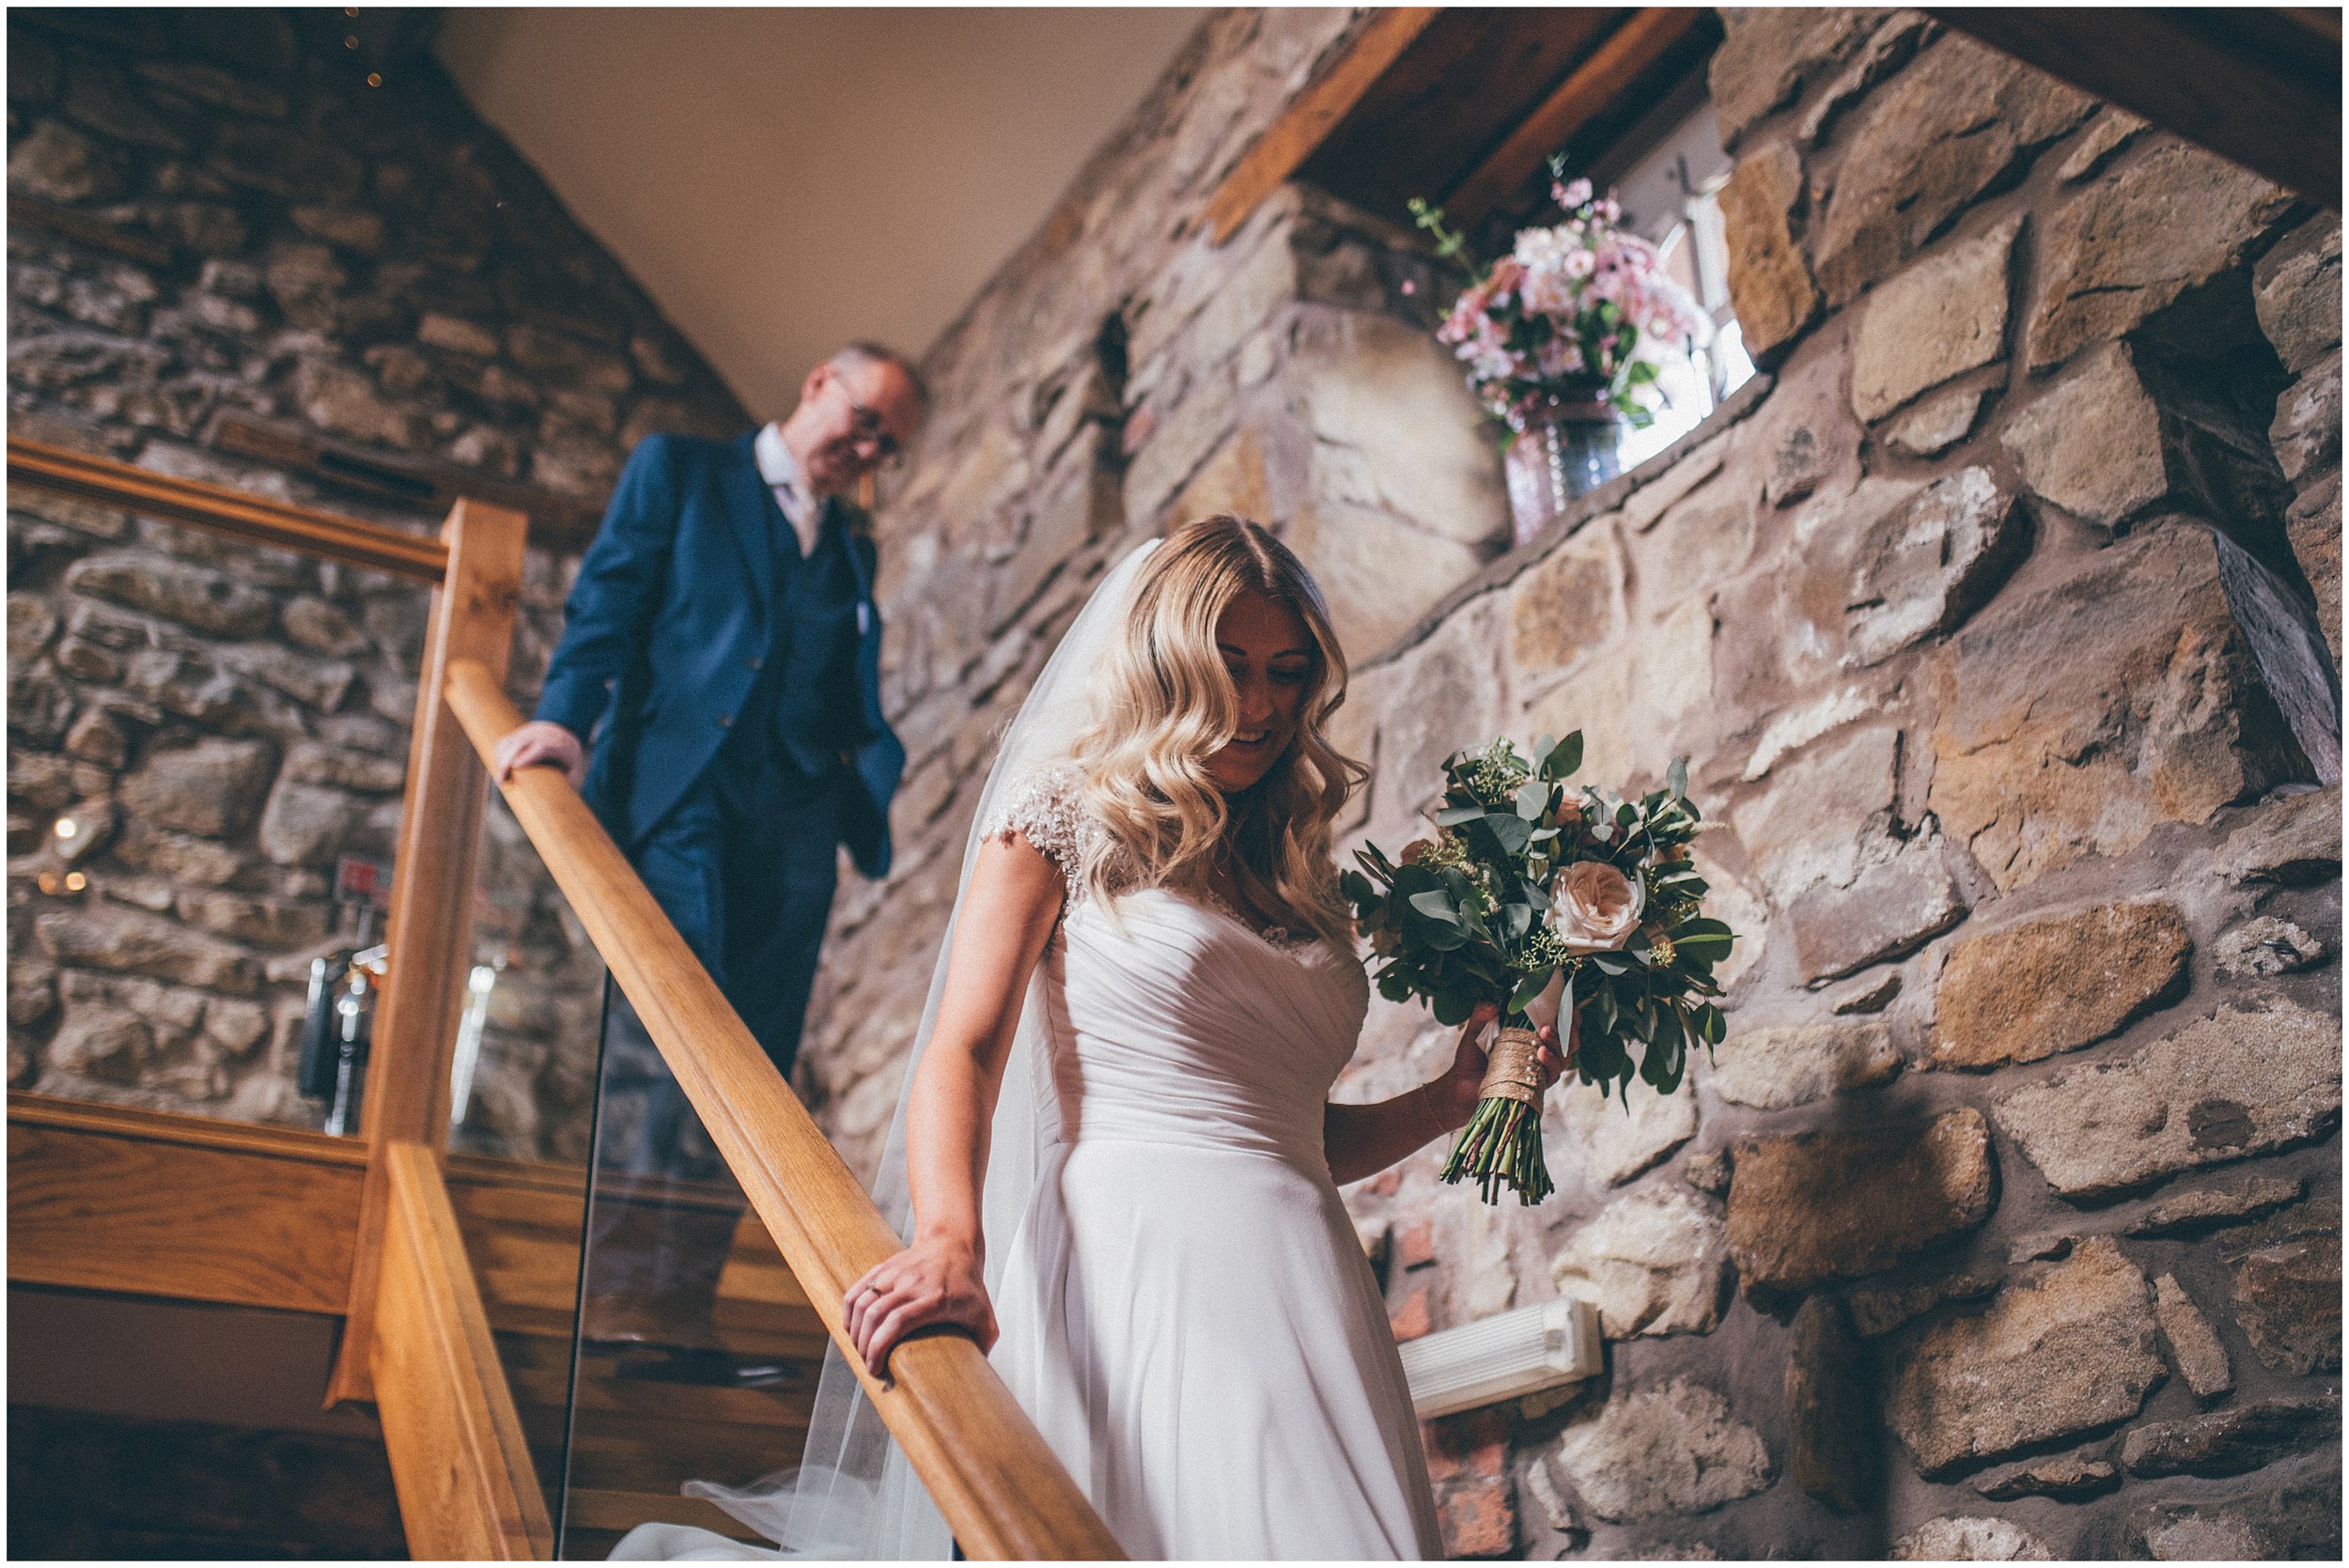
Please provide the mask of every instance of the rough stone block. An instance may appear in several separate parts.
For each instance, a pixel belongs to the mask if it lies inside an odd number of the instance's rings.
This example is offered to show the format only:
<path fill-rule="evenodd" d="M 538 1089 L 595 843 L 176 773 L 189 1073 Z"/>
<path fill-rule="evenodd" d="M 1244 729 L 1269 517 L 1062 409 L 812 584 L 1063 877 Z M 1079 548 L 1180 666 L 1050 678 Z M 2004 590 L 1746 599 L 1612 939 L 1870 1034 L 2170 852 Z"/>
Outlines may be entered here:
<path fill-rule="evenodd" d="M 1867 39 L 1890 12 L 1877 9 L 1826 8 L 1735 8 L 1723 12 L 1726 39 L 1711 60 L 1709 85 L 1723 147 L 1732 148 L 1757 121 L 1794 100 L 1806 85 L 1823 78 Z"/>
<path fill-rule="evenodd" d="M 2197 1397 L 2209 1401 L 2232 1390 L 2233 1384 L 2232 1368 L 2224 1348 L 2214 1329 L 2172 1274 L 2164 1274 L 2155 1282 L 2155 1312 L 2173 1359 Z"/>
<path fill-rule="evenodd" d="M 2060 181 L 2075 184 L 2094 175 L 2123 147 L 2147 127 L 2147 122 L 2123 110 L 2108 105 L 2099 112 L 2072 147 L 2056 172 Z"/>
<path fill-rule="evenodd" d="M 205 738 L 187 746 L 153 752 L 142 766 L 123 781 L 119 797 L 126 811 L 155 826 L 218 838 L 233 838 L 249 825 L 275 768 L 272 751 L 261 741 Z"/>
<path fill-rule="evenodd" d="M 258 991 L 262 976 L 255 959 L 241 948 L 171 920 L 117 907 L 95 905 L 40 915 L 36 925 L 44 947 L 61 963 L 97 970 L 148 975 L 184 985 L 244 995 Z"/>
<path fill-rule="evenodd" d="M 2004 930 L 1969 938 L 1953 948 L 1939 986 L 1931 1065 L 1979 1068 L 2040 1059 L 2103 1039 L 2184 989 L 2190 940 L 2178 909 L 2164 901 L 2139 901 L 2046 916 Z"/>
<path fill-rule="evenodd" d="M 1864 423 L 1878 420 L 1921 392 L 2001 358 L 2005 352 L 2010 260 L 2025 220 L 2018 216 L 1905 269 L 1873 291 L 1851 346 L 1853 411 Z"/>
<path fill-rule="evenodd" d="M 8 181 L 10 189 L 50 201 L 70 205 L 119 195 L 126 186 L 120 157 L 56 120 L 43 117 L 9 153 Z"/>
<path fill-rule="evenodd" d="M 1517 581 L 1512 598 L 1512 658 L 1518 670 L 1535 675 L 1566 671 L 1618 634 L 1622 619 L 1622 568 L 1610 531 L 1586 529 Z"/>
<path fill-rule="evenodd" d="M 2255 306 L 2262 329 L 2290 373 L 2299 376 L 2341 342 L 2341 303 L 2342 287 L 2340 219 L 2337 213 L 2320 213 L 2278 242 L 2254 265 Z"/>
<path fill-rule="evenodd" d="M 387 400 L 365 373 L 327 362 L 304 361 L 296 376 L 295 396 L 303 417 L 318 427 L 360 442 L 421 452 L 431 448 L 433 435 L 428 419 L 418 411 Z"/>
<path fill-rule="evenodd" d="M 2212 951 L 2218 971 L 2232 976 L 2266 978 L 2312 967 L 2324 959 L 2328 950 L 2323 939 L 2291 922 L 2276 917 L 2261 916 L 2221 934 Z"/>
<path fill-rule="evenodd" d="M 2329 1430 L 2339 1435 L 2341 1400 L 2337 1389 L 2314 1394 L 2279 1396 L 2172 1421 L 2148 1424 L 2130 1431 L 2123 1443 L 2123 1462 L 2131 1474 L 2142 1478 L 2180 1475 L 2224 1476 L 2253 1470 L 2299 1451 Z"/>
<path fill-rule="evenodd" d="M 2225 1008 L 2126 1058 L 2084 1064 L 2002 1095 L 1992 1108 L 1999 1124 L 2064 1197 L 2092 1199 L 2123 1192 L 2170 1173 L 2263 1152 L 2311 1135 L 2336 1121 L 2342 1099 L 2338 1022 L 2284 1001 L 2260 1012 Z"/>
<path fill-rule="evenodd" d="M 1642 603 L 1652 611 L 1687 602 L 1733 575 L 1750 555 L 1756 530 L 1757 511 L 1751 489 L 1728 483 L 1705 485 L 1665 511 L 1645 536 L 1630 536 L 1631 578 Z"/>
<path fill-rule="evenodd" d="M 1568 1426 L 1554 1449 L 1558 1464 L 1595 1515 L 1613 1523 L 1631 1523 L 1705 1511 L 1766 1489 L 1772 1478 L 1772 1467 L 1760 1433 L 1735 1418 L 1726 1400 L 1713 1389 L 1680 1377 L 1659 1388 L 1618 1392 L 1596 1413 Z"/>
<path fill-rule="evenodd" d="M 2204 822 L 2222 806 L 2259 790 L 2284 767 L 2278 720 L 2261 716 L 2259 677 L 2234 629 L 2209 536 L 2171 525 L 2084 556 L 2067 578 L 1994 604 L 1939 651 L 1930 677 L 1938 708 L 1928 804 L 1948 831 L 1969 849 L 2003 893 L 2089 854 L 2119 855 L 2135 847 L 2158 822 Z"/>
<path fill-rule="evenodd" d="M 1315 441 L 1357 452 L 1383 506 L 1418 529 L 1462 545 L 1495 551 L 1509 539 L 1509 513 L 1487 422 L 1461 383 L 1459 365 L 1428 334 L 1390 316 L 1349 313 L 1299 336 L 1288 370 Z"/>
<path fill-rule="evenodd" d="M 1730 815 L 1738 841 L 1771 897 L 1783 906 L 1811 885 L 1824 881 L 1846 888 L 1865 866 L 1875 831 L 1889 823 L 1897 801 L 1900 731 L 1887 726 L 1866 726 L 1818 742 L 1772 766 L 1764 788 L 1736 806 Z"/>
<path fill-rule="evenodd" d="M 1920 458 L 1936 457 L 1965 439 L 1971 432 L 1989 394 L 1983 388 L 1954 388 L 1926 397 L 1890 425 L 1883 436 L 1889 447 L 1904 456 Z"/>
<path fill-rule="evenodd" d="M 2122 343 L 2101 345 L 2075 372 L 2019 412 L 2003 437 L 2032 491 L 2091 522 L 2110 527 L 2167 496 L 2171 489 L 2161 411 L 2138 375 L 2132 350 Z"/>
<path fill-rule="evenodd" d="M 103 552 L 78 561 L 67 573 L 66 586 L 78 593 L 88 594 L 218 635 L 244 638 L 261 633 L 273 618 L 275 605 L 269 595 L 248 586 L 227 573 L 164 557 L 127 552 Z"/>
<path fill-rule="evenodd" d="M 2056 1555 L 2042 1540 L 2011 1520 L 1985 1516 L 1947 1515 L 1931 1520 L 1894 1543 L 1887 1555 L 1890 1560 L 2053 1560 Z"/>
<path fill-rule="evenodd" d="M 1994 1204 L 1996 1183 L 1986 1122 L 1969 1108 L 1947 1112 L 1923 1127 L 1885 1127 L 1864 1132 L 1823 1132 L 1744 1141 L 1737 1145 L 1728 1204 L 1727 1238 L 1741 1279 L 1749 1290 L 1800 1291 L 1832 1279 L 1851 1279 L 1877 1273 L 1981 1223 Z"/>
<path fill-rule="evenodd" d="M 1994 1295 L 2005 1281 L 1998 1273 L 1968 1270 L 1914 1283 L 1850 1289 L 1843 1298 L 1856 1332 L 1864 1338 L 1881 1338 L 1948 1301 L 1973 1301 Z"/>
<path fill-rule="evenodd" d="M 1315 502 L 1293 519 L 1286 539 L 1323 589 L 1342 646 L 1375 653 L 1392 647 L 1442 595 L 1472 573 L 1482 559 L 1473 548 L 1417 527 L 1386 511 Z"/>
<path fill-rule="evenodd" d="M 1733 1103 L 1774 1110 L 1806 1103 L 1841 1092 L 1888 1081 L 1901 1070 L 1903 1059 L 1884 1023 L 1820 1023 L 1773 1029 L 1733 1029 L 1714 1054 L 1714 1066 L 1706 1080 L 1715 1093 Z"/>
<path fill-rule="evenodd" d="M 1796 899 L 1785 910 L 1795 946 L 1797 969 L 1806 984 L 1813 986 L 1848 975 L 1869 965 L 1907 955 L 1963 921 L 1970 907 L 1944 861 L 1940 834 L 1929 830 L 1896 846 L 1888 857 L 1865 867 L 1846 888 L 1817 883 Z"/>
<path fill-rule="evenodd" d="M 271 791 L 259 823 L 259 843 L 264 853 L 278 865 L 329 866 L 345 846 L 346 839 L 359 823 L 363 812 L 359 801 L 342 791 L 284 779 Z"/>
<path fill-rule="evenodd" d="M 85 1003 L 75 1006 L 42 1053 L 47 1065 L 60 1071 L 85 1078 L 130 1085 L 139 1084 L 155 1051 L 154 1035 L 146 1021 L 126 1008 Z"/>
<path fill-rule="evenodd" d="M 1800 158 L 1789 145 L 1778 143 L 1739 159 L 1718 198 L 1729 245 L 1728 287 L 1748 351 L 1757 364 L 1766 365 L 1783 356 L 1795 339 L 1818 318 L 1821 297 L 1796 230 L 1796 216 L 1806 195 Z"/>
<path fill-rule="evenodd" d="M 299 741 L 288 751 L 282 776 L 296 782 L 380 794 L 399 793 L 405 786 L 406 764 L 401 758 L 345 750 L 313 741 Z"/>
<path fill-rule="evenodd" d="M 2082 1451 L 2029 1463 L 1987 1474 L 1973 1482 L 1974 1490 L 1987 1498 L 1999 1501 L 2036 1496 L 2073 1498 L 2099 1491 L 2113 1483 L 2119 1472 L 2114 1465 Z"/>
<path fill-rule="evenodd" d="M 223 128 L 207 161 L 208 167 L 233 182 L 259 188 L 293 201 L 348 201 L 359 194 L 364 168 L 357 158 L 332 141 L 279 126 L 232 121 Z"/>
<path fill-rule="evenodd" d="M 2215 855 L 2215 870 L 2232 881 L 2310 885 L 2338 878 L 2341 869 L 2341 789 L 2337 783 L 2323 789 L 2292 794 L 2265 803 L 2230 832 Z"/>
<path fill-rule="evenodd" d="M 2294 204 L 2288 194 L 2213 153 L 2173 142 L 2126 163 L 2052 213 L 2040 242 L 2039 292 L 2030 334 L 2030 365 L 2035 370 L 2055 365 L 2092 343 L 2122 337 L 2194 289 L 2238 265 Z"/>
<path fill-rule="evenodd" d="M 2171 1193 L 2127 1226 L 2124 1234 L 2134 1236 L 2161 1236 L 2191 1234 L 2254 1218 L 2300 1200 L 2306 1185 L 2302 1179 L 2252 1175 L 2234 1185 Z"/>
<path fill-rule="evenodd" d="M 1582 1177 L 1594 1188 L 1618 1187 L 1659 1163 L 1696 1133 L 1698 1117 L 1694 1094 L 1685 1091 L 1667 1095 L 1645 1092 L 1632 1094 L 1627 1105 L 1576 1079 L 1560 1087 L 1548 1102 L 1561 1129 L 1555 1139 L 1546 1137 L 1546 1147 L 1579 1166 Z"/>
<path fill-rule="evenodd" d="M 1575 1233 L 1552 1262 L 1552 1275 L 1562 1295 L 1579 1296 L 1597 1307 L 1604 1335 L 1610 1339 L 1711 1332 L 1719 1323 L 1727 1292 L 1728 1253 L 1719 1219 L 1688 1192 L 1661 1188 L 1618 1198 Z"/>
<path fill-rule="evenodd" d="M 282 949 L 303 947 L 321 940 L 328 935 L 328 908 L 321 903 L 248 897 L 212 890 L 181 892 L 175 904 L 179 916 L 194 926 L 257 946 Z"/>
<path fill-rule="evenodd" d="M 1953 630 L 1990 597 L 2020 560 L 2028 546 L 2029 523 L 2018 499 L 1985 468 L 1969 467 L 1937 480 L 1880 516 L 1851 541 L 1854 565 L 1846 596 L 1848 664 L 1875 665 L 1926 638 Z"/>
<path fill-rule="evenodd" d="M 311 708 L 329 713 L 341 705 L 356 677 L 356 671 L 350 663 L 318 659 L 272 643 L 223 648 L 218 655 L 224 665 L 282 692 Z"/>
<path fill-rule="evenodd" d="M 2310 482 L 2287 512 L 2286 528 L 2291 546 L 2316 598 L 2320 624 L 2337 665 L 2342 648 L 2341 489 L 2340 475 L 2336 473 Z"/>
<path fill-rule="evenodd" d="M 2275 1371 L 2302 1375 L 2323 1371 L 2338 1371 L 2341 1365 L 2341 1244 L 2338 1205 L 2315 1202 L 2269 1220 L 2263 1230 L 2286 1232 L 2280 1238 L 2266 1236 L 2233 1257 L 2236 1316 L 2261 1360 Z"/>
<path fill-rule="evenodd" d="M 2277 461 L 2286 478 L 2296 482 L 2313 469 L 2340 464 L 2342 417 L 2341 356 L 2338 348 L 2320 360 L 2279 396 L 2268 435 Z"/>
<path fill-rule="evenodd" d="M 1922 51 L 1904 72 L 1870 98 L 1849 133 L 1841 176 L 1813 239 L 1817 271 L 1830 306 L 1841 306 L 1896 268 L 1969 203 L 2006 175 L 2026 153 L 2061 136 L 2088 117 L 2095 101 L 1970 39 L 1946 35 Z"/>
<path fill-rule="evenodd" d="M 2155 1321 L 2146 1279 L 2109 1238 L 2092 1236 L 2034 1281 L 2008 1288 L 1983 1313 L 1928 1325 L 1902 1348 L 1891 1370 L 1887 1419 L 1929 1480 L 1968 1461 L 1991 1458 L 2134 1416 L 2166 1370 L 2155 1347 Z"/>

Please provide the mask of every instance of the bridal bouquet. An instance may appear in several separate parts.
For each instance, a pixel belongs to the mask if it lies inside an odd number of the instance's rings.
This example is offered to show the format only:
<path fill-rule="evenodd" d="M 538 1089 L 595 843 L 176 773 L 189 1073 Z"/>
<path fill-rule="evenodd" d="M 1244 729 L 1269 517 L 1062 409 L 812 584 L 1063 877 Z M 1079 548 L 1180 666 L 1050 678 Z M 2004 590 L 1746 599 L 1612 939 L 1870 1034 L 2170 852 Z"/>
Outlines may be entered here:
<path fill-rule="evenodd" d="M 1563 180 L 1563 162 L 1552 159 L 1552 195 L 1565 214 L 1557 225 L 1521 229 L 1510 253 L 1482 270 L 1467 257 L 1467 237 L 1445 226 L 1441 210 L 1415 197 L 1408 205 L 1417 224 L 1436 237 L 1439 256 L 1462 265 L 1470 280 L 1437 334 L 1470 367 L 1470 382 L 1487 410 L 1516 431 L 1525 428 L 1547 404 L 1606 402 L 1641 428 L 1654 418 L 1635 394 L 1657 379 L 1654 347 L 1668 343 L 1680 352 L 1709 334 L 1711 322 L 1686 290 L 1667 276 L 1657 247 L 1621 225 L 1622 212 L 1612 197 L 1595 197 L 1589 179 Z"/>
<path fill-rule="evenodd" d="M 1373 845 L 1356 852 L 1361 870 L 1344 873 L 1341 885 L 1377 957 L 1376 984 L 1388 1000 L 1424 999 L 1441 1024 L 1463 1024 L 1481 1001 L 1498 1002 L 1503 1026 L 1491 1052 L 1479 1105 L 1442 1172 L 1445 1181 L 1477 1178 L 1489 1203 L 1504 1185 L 1531 1205 L 1553 1190 L 1543 1160 L 1533 1010 L 1557 986 L 1563 1037 L 1569 1011 L 1581 1027 L 1574 1065 L 1581 1079 L 1626 1098 L 1634 1075 L 1661 1094 L 1679 1088 L 1690 1042 L 1717 1045 L 1725 1030 L 1712 971 L 1735 940 L 1730 927 L 1701 913 L 1707 887 L 1687 858 L 1702 817 L 1686 794 L 1686 763 L 1674 762 L 1665 789 L 1622 801 L 1566 782 L 1580 765 L 1579 733 L 1556 742 L 1544 737 L 1526 758 L 1505 737 L 1451 758 L 1434 835 L 1412 842 L 1393 861 Z"/>

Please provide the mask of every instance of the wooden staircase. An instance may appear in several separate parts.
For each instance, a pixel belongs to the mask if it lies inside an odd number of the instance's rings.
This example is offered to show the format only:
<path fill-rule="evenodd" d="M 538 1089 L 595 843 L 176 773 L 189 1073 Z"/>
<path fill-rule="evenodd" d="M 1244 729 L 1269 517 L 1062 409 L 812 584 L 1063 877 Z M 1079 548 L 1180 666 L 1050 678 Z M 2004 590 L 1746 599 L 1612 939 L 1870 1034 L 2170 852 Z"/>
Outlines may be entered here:
<path fill-rule="evenodd" d="M 693 1476 L 739 1485 L 794 1464 L 803 1441 L 826 1340 L 845 1336 L 839 1306 L 848 1283 L 900 1248 L 896 1237 L 592 814 L 559 773 L 527 768 L 501 785 L 506 800 L 720 1151 L 739 1188 L 662 1187 L 658 1200 L 741 1218 L 708 1326 L 645 1343 L 574 1343 L 585 1172 L 447 1153 L 451 1068 L 472 937 L 490 753 L 522 719 L 505 693 L 527 522 L 520 514 L 460 499 L 436 539 L 150 472 L 91 454 L 11 439 L 9 480 L 433 586 L 393 877 L 387 944 L 357 1139 L 14 1094 L 9 1100 L 10 1281 L 333 1316 L 342 1330 L 325 1402 L 374 1402 L 411 1555 L 437 1559 L 600 1555 L 628 1527 L 657 1518 L 739 1532 L 723 1515 L 676 1492 Z M 885 1384 L 858 1369 L 862 1388 L 970 1557 L 1059 1560 L 1120 1556 L 1114 1540 L 970 1338 L 941 1334 L 906 1342 Z"/>

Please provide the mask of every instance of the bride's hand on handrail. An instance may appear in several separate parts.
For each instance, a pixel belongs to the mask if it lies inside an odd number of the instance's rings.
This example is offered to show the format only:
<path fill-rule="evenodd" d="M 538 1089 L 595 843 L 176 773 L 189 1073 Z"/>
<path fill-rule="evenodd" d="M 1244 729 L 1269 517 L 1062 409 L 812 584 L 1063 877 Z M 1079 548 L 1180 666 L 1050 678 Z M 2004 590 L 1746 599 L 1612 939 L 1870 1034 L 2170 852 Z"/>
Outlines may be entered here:
<path fill-rule="evenodd" d="M 879 1264 L 849 1288 L 843 1301 L 848 1336 L 874 1376 L 887 1378 L 887 1358 L 894 1347 L 917 1329 L 941 1326 L 959 1327 L 971 1332 L 984 1351 L 991 1348 L 998 1335 L 997 1323 L 984 1283 L 980 1260 L 969 1248 L 919 1237 L 912 1246 Z"/>

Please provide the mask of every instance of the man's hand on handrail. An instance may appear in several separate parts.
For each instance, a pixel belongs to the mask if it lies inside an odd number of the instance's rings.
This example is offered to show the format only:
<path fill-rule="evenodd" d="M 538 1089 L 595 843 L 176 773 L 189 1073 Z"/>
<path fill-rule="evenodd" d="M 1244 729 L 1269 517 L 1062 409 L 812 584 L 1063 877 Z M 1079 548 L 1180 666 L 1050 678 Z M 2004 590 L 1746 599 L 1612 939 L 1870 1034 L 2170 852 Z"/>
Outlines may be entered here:
<path fill-rule="evenodd" d="M 586 769 L 585 751 L 579 737 L 566 726 L 553 722 L 533 720 L 501 737 L 493 750 L 492 773 L 498 783 L 509 782 L 516 769 L 536 766 L 560 767 L 575 789 L 583 785 Z"/>

